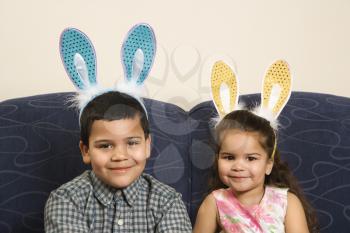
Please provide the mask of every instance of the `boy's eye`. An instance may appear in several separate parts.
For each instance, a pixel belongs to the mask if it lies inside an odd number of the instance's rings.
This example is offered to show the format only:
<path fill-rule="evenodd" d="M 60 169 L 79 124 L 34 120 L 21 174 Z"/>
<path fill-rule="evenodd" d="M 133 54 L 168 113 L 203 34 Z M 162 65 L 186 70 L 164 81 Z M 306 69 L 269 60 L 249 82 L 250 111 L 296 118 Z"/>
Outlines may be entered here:
<path fill-rule="evenodd" d="M 130 140 L 127 142 L 128 146 L 134 146 L 140 144 L 140 141 L 138 140 Z"/>
<path fill-rule="evenodd" d="M 101 149 L 111 149 L 113 146 L 111 144 L 105 143 L 103 144 L 99 144 L 97 147 Z"/>

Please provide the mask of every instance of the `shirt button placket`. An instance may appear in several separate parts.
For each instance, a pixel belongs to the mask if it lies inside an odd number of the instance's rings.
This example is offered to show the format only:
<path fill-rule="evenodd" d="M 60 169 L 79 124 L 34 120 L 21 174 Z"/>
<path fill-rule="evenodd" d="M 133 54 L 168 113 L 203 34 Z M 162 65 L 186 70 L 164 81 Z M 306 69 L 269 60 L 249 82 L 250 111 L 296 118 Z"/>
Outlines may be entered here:
<path fill-rule="evenodd" d="M 115 196 L 116 210 L 115 208 L 116 213 L 116 217 L 114 221 L 114 226 L 115 232 L 124 232 L 125 230 L 125 225 L 126 223 L 124 217 L 125 208 L 124 207 L 125 204 L 121 195 L 121 193 L 117 193 Z"/>

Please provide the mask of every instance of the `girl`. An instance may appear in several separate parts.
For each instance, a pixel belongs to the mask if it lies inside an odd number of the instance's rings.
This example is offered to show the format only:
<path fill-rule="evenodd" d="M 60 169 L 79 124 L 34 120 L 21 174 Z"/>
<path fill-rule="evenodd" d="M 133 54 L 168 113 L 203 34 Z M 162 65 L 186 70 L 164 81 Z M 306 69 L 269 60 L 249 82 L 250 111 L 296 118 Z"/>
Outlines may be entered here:
<path fill-rule="evenodd" d="M 244 233 L 251 232 L 257 233 L 276 232 L 297 233 L 318 232 L 316 218 L 311 207 L 307 202 L 296 180 L 286 164 L 280 160 L 280 155 L 276 147 L 277 145 L 276 133 L 272 123 L 257 113 L 246 110 L 236 110 L 224 115 L 223 119 L 215 126 L 215 135 L 218 147 L 214 167 L 215 175 L 211 193 L 205 198 L 199 209 L 193 233 L 212 233 L 222 231 L 227 233 L 234 232 Z M 213 98 L 219 113 L 222 109 L 215 100 L 215 92 Z"/>

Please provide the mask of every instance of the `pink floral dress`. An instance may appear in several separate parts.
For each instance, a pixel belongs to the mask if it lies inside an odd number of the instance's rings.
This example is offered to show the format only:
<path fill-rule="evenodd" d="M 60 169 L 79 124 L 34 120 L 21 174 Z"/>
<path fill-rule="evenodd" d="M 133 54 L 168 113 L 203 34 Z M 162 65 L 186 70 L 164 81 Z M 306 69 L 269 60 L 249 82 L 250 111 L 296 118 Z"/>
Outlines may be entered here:
<path fill-rule="evenodd" d="M 223 231 L 227 233 L 285 233 L 284 221 L 287 207 L 287 193 L 288 189 L 266 186 L 264 196 L 259 204 L 248 208 L 241 205 L 230 189 L 220 189 L 213 192 L 213 195 L 215 199 L 218 210 L 220 222 Z"/>

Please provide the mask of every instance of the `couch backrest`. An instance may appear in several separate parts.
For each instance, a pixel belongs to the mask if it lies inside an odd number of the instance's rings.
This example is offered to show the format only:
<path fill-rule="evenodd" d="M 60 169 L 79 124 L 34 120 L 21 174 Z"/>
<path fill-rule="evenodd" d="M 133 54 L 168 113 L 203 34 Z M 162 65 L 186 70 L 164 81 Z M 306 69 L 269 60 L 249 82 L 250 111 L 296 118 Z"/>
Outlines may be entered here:
<path fill-rule="evenodd" d="M 43 232 L 43 208 L 50 191 L 90 168 L 83 164 L 78 147 L 79 133 L 77 114 L 64 103 L 71 93 L 56 93 L 9 100 L 0 103 L 0 232 L 14 232 L 22 233 Z M 350 99 L 341 97 L 321 94 L 295 92 L 281 116 L 282 129 L 279 134 L 279 145 L 283 156 L 289 163 L 304 189 L 307 196 L 318 211 L 323 232 L 347 232 L 345 226 L 350 226 L 350 179 Z M 203 102 L 187 112 L 172 104 L 146 99 L 145 104 L 149 114 L 153 144 L 152 153 L 145 170 L 147 172 L 181 192 L 188 209 L 192 222 L 195 218 L 197 209 L 208 190 L 207 180 L 210 175 L 210 170 L 213 160 L 213 140 L 209 125 L 211 117 L 215 116 L 215 111 L 211 102 Z M 260 102 L 258 95 L 246 95 L 241 98 L 246 103 Z"/>

